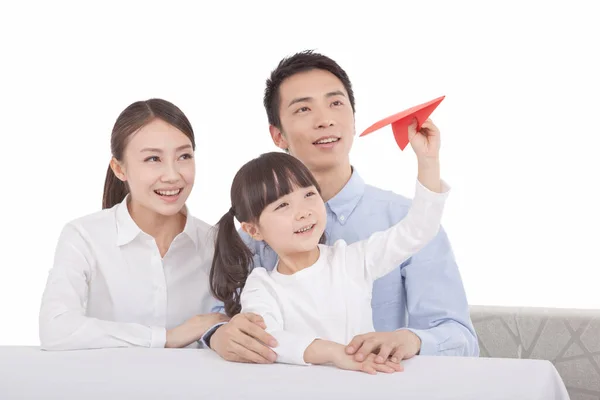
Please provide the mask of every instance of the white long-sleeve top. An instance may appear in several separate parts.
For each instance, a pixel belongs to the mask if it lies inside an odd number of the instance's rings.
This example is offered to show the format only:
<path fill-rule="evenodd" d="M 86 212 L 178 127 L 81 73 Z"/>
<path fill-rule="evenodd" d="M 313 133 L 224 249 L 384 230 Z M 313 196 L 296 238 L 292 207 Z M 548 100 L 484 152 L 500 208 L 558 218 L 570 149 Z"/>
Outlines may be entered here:
<path fill-rule="evenodd" d="M 50 271 L 42 299 L 39 320 L 40 347 L 47 350 L 63 350 L 120 347 L 164 347 L 166 340 L 166 330 L 178 326 L 195 315 L 209 313 L 215 302 L 209 291 L 209 274 L 214 248 L 211 226 L 191 216 L 185 206 L 187 218 L 183 232 L 176 236 L 163 259 L 160 254 L 154 238 L 139 229 L 129 214 L 125 200 L 118 205 L 77 219 L 65 225 L 60 235 L 56 249 L 53 267 Z M 189 347 L 200 346 L 197 342 Z"/>
<path fill-rule="evenodd" d="M 406 217 L 387 230 L 373 234 L 369 239 L 349 244 L 340 239 L 331 246 L 319 244 L 320 254 L 315 264 L 291 275 L 279 274 L 277 266 L 271 271 L 261 268 L 254 268 L 250 274 L 241 295 L 242 312 L 252 312 L 262 316 L 267 327 L 267 331 L 277 339 L 278 345 L 272 349 L 278 354 L 277 362 L 305 365 L 304 351 L 316 338 L 347 344 L 354 336 L 374 331 L 371 304 L 372 285 L 375 280 L 389 273 L 425 246 L 439 231 L 445 203 L 450 190 L 446 183 L 442 182 L 443 189 L 441 193 L 431 192 L 417 180 L 414 199 Z"/>

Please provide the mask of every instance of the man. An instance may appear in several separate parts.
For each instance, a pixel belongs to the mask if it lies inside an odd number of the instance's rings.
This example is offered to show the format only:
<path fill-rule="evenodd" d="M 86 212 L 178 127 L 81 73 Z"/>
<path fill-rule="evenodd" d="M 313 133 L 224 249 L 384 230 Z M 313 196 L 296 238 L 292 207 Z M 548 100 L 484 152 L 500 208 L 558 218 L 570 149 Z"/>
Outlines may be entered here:
<path fill-rule="evenodd" d="M 387 229 L 405 216 L 411 201 L 400 195 L 367 185 L 350 163 L 349 155 L 355 134 L 354 113 L 354 95 L 348 75 L 336 62 L 325 56 L 311 51 L 306 51 L 282 60 L 267 81 L 264 99 L 273 143 L 302 161 L 313 173 L 320 185 L 328 214 L 326 233 L 329 245 L 341 238 L 350 243 L 368 238 L 372 233 Z M 375 282 L 372 297 L 373 319 L 376 332 L 355 337 L 347 347 L 348 354 L 355 354 L 355 361 L 363 361 L 371 351 L 379 354 L 378 361 L 383 363 L 392 352 L 398 360 L 407 359 L 417 354 L 432 355 L 478 356 L 479 350 L 476 334 L 470 320 L 469 309 L 461 279 L 447 235 L 442 228 L 436 238 L 422 250 L 391 273 Z M 205 338 L 213 349 L 225 359 L 233 361 L 267 363 L 274 362 L 276 355 L 266 344 L 276 348 L 275 340 L 264 331 L 264 324 L 259 316 L 248 314 L 237 314 L 227 323 L 210 330 Z M 254 253 L 254 267 L 274 268 L 277 255 L 263 242 L 256 242 L 243 233 L 244 239 Z M 421 129 L 437 129 L 430 120 Z"/>

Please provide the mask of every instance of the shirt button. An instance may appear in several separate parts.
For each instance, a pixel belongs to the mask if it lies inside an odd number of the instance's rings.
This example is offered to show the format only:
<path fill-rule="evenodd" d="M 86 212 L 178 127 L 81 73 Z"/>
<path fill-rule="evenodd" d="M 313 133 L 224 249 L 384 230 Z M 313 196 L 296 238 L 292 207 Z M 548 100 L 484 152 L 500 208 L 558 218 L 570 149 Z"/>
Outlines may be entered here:
<path fill-rule="evenodd" d="M 340 218 L 341 221 L 344 221 L 345 220 L 345 216 L 343 215 L 341 215 Z"/>

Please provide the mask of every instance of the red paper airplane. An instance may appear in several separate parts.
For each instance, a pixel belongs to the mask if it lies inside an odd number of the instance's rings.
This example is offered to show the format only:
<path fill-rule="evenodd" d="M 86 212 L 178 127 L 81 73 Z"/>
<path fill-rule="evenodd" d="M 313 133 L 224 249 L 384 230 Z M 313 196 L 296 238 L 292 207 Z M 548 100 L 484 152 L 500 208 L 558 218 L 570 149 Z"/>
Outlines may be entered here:
<path fill-rule="evenodd" d="M 401 150 L 405 149 L 409 142 L 408 133 L 408 127 L 412 122 L 413 118 L 417 118 L 417 132 L 421 127 L 422 125 L 446 96 L 442 96 L 431 101 L 411 108 L 388 117 L 372 125 L 359 135 L 361 137 L 373 132 L 387 125 L 391 124 L 395 139 Z"/>

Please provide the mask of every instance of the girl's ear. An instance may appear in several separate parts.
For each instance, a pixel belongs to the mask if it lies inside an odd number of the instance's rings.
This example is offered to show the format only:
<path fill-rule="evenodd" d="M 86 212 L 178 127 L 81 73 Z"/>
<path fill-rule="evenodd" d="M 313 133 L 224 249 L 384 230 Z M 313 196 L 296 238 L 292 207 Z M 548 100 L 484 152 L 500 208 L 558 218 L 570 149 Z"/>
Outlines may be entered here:
<path fill-rule="evenodd" d="M 263 240 L 263 238 L 258 228 L 255 224 L 244 222 L 242 222 L 241 225 L 242 230 L 252 237 L 255 240 L 259 241 Z"/>

